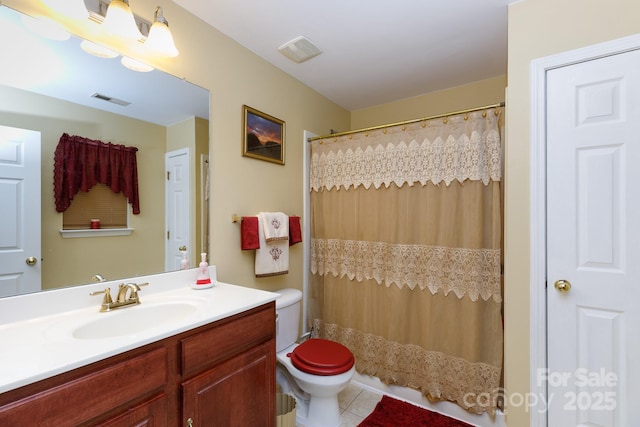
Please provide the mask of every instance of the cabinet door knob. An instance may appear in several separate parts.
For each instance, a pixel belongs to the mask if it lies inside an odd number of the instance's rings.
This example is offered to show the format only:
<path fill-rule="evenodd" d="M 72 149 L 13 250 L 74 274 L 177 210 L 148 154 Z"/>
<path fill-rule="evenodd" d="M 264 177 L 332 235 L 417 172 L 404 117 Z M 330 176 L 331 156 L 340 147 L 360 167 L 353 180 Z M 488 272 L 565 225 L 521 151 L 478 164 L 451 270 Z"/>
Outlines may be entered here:
<path fill-rule="evenodd" d="M 193 422 L 192 418 L 188 418 L 186 423 L 186 427 L 193 427 Z"/>

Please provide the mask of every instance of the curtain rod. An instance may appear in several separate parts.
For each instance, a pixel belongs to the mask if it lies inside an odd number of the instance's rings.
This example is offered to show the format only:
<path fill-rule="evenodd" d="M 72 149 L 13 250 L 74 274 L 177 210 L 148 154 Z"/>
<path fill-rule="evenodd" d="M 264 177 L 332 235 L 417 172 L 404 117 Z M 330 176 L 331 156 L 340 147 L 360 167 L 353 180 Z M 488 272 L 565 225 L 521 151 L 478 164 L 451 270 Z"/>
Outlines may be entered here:
<path fill-rule="evenodd" d="M 462 110 L 416 119 L 381 125 L 371 127 L 348 131 L 339 132 L 327 135 L 308 138 L 308 143 L 316 140 L 347 135 L 356 133 L 369 131 L 414 123 L 441 118 L 482 110 L 501 107 L 505 107 L 505 102 L 498 103 Z"/>

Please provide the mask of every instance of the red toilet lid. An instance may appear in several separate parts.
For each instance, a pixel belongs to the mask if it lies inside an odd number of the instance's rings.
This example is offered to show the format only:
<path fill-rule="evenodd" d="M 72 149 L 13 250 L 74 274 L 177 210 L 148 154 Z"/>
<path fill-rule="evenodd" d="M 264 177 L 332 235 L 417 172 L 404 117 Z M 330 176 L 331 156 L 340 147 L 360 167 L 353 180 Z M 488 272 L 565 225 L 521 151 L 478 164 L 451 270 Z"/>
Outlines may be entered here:
<path fill-rule="evenodd" d="M 306 341 L 299 345 L 288 355 L 291 359 L 292 364 L 298 369 L 309 374 L 327 376 L 340 374 L 349 370 L 354 364 L 354 356 L 348 348 L 341 344 L 336 342 L 318 338 L 314 338 Z"/>

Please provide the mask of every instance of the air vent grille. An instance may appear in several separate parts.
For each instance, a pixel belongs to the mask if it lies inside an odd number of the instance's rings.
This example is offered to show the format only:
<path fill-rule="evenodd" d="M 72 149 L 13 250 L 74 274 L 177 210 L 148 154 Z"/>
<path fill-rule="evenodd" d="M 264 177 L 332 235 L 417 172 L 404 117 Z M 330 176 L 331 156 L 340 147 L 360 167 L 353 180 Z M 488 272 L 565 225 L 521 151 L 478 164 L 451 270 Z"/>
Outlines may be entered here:
<path fill-rule="evenodd" d="M 322 50 L 317 47 L 311 40 L 303 36 L 300 36 L 282 45 L 278 49 L 282 54 L 297 63 L 300 63 L 310 59 L 322 53 Z"/>
<path fill-rule="evenodd" d="M 121 106 L 125 106 L 125 107 L 131 104 L 131 102 L 126 101 L 116 98 L 105 95 L 99 93 L 95 93 L 91 95 L 91 97 L 108 102 L 110 102 Z"/>

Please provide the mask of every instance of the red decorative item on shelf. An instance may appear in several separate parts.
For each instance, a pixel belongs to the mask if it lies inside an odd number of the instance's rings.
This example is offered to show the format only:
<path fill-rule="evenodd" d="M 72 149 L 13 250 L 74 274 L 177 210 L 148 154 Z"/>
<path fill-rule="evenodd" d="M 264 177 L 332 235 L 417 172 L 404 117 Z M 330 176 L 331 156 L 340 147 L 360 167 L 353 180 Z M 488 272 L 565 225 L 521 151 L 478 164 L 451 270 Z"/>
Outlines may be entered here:
<path fill-rule="evenodd" d="M 100 219 L 91 219 L 91 223 L 90 225 L 91 229 L 100 229 Z"/>

